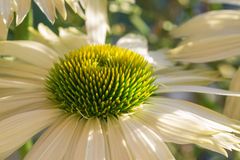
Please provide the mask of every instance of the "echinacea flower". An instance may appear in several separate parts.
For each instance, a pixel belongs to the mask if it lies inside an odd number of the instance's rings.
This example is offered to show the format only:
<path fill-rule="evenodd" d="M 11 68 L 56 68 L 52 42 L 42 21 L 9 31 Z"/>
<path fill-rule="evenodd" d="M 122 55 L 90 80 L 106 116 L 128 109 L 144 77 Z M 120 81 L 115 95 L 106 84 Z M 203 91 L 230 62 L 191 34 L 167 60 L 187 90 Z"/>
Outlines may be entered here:
<path fill-rule="evenodd" d="M 43 133 L 25 158 L 25 160 L 43 160 L 47 159 L 56 160 L 62 159 L 73 160 L 83 159 L 88 160 L 127 160 L 133 159 L 170 160 L 174 159 L 165 142 L 184 144 L 192 143 L 211 150 L 218 152 L 227 156 L 226 150 L 240 150 L 240 139 L 237 135 L 240 131 L 240 123 L 215 112 L 193 103 L 187 101 L 168 98 L 163 96 L 162 93 L 177 92 L 196 92 L 235 96 L 239 96 L 239 93 L 226 91 L 202 86 L 216 80 L 215 72 L 197 69 L 188 71 L 165 68 L 155 59 L 163 60 L 156 53 L 148 51 L 146 40 L 142 37 L 131 34 L 121 38 L 115 45 L 95 43 L 98 41 L 102 42 L 105 37 L 97 37 L 94 44 L 83 34 L 72 28 L 68 29 L 61 29 L 59 37 L 42 25 L 38 34 L 34 32 L 36 37 L 43 43 L 31 41 L 0 41 L 0 55 L 4 57 L 0 62 L 0 86 L 1 90 L 0 109 L 0 159 L 4 159 L 16 150 L 35 134 L 47 128 Z"/>
<path fill-rule="evenodd" d="M 51 22 L 54 23 L 56 16 L 57 16 L 56 11 L 61 15 L 63 19 L 67 19 L 67 12 L 65 7 L 65 3 L 67 3 L 73 10 L 76 13 L 83 18 L 85 17 L 85 16 L 90 18 L 86 20 L 86 25 L 92 24 L 93 26 L 87 28 L 96 27 L 93 23 L 89 23 L 89 21 L 100 21 L 102 25 L 101 24 L 102 28 L 101 28 L 103 33 L 107 31 L 108 26 L 107 17 L 107 0 L 34 0 L 34 1 Z M 31 7 L 31 0 L 0 0 L 0 40 L 3 39 L 3 40 L 7 38 L 8 28 L 12 21 L 14 17 L 14 13 L 16 13 L 16 25 L 19 25 L 21 23 L 28 13 Z M 95 19 L 95 14 L 97 14 L 99 19 Z"/>
<path fill-rule="evenodd" d="M 174 30 L 173 29 L 172 35 L 178 38 L 182 38 L 182 42 L 175 48 L 170 51 L 171 55 L 169 56 L 173 59 L 185 62 L 189 62 L 200 63 L 221 60 L 231 57 L 235 56 L 240 55 L 240 11 L 236 10 L 221 10 L 217 11 L 211 11 L 197 16 L 191 19 Z"/>

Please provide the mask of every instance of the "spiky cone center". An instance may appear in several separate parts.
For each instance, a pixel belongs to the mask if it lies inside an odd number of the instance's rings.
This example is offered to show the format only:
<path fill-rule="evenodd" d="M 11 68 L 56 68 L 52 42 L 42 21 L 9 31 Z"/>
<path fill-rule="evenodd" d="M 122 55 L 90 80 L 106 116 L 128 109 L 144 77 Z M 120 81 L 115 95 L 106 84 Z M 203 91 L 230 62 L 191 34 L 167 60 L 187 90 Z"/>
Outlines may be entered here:
<path fill-rule="evenodd" d="M 74 114 L 78 114 L 84 118 L 89 118 L 96 117 L 105 119 L 110 116 L 119 116 L 119 115 L 133 112 L 153 93 L 156 88 L 154 84 L 153 69 L 151 65 L 140 55 L 129 50 L 115 46 L 109 45 L 89 45 L 66 54 L 65 57 L 56 62 L 50 71 L 46 83 L 46 87 L 49 92 L 49 98 L 58 104 L 59 107 L 67 112 Z"/>

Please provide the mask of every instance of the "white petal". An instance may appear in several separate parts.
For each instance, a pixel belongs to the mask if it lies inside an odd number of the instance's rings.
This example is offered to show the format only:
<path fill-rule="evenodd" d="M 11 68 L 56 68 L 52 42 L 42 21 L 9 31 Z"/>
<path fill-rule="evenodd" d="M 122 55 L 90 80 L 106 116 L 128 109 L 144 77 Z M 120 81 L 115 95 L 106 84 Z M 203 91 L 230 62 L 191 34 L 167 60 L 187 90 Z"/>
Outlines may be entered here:
<path fill-rule="evenodd" d="M 240 119 L 240 98 L 236 97 L 227 97 L 224 109 L 224 114 L 232 118 L 236 119 Z M 235 74 L 233 78 L 230 86 L 230 90 L 233 91 L 239 91 L 240 93 L 240 68 Z"/>
<path fill-rule="evenodd" d="M 5 23 L 8 27 L 11 23 L 13 18 L 13 12 L 14 10 L 13 5 L 14 7 L 13 2 L 12 0 L 0 0 L 0 16 L 2 16 L 4 24 Z"/>
<path fill-rule="evenodd" d="M 168 59 L 166 55 L 167 51 L 168 50 L 159 50 L 155 51 L 150 51 L 148 52 L 149 56 L 149 58 L 147 60 L 154 65 L 158 67 L 156 68 L 166 68 L 170 66 L 173 66 L 174 65 L 172 61 L 169 60 L 171 59 Z"/>
<path fill-rule="evenodd" d="M 105 126 L 106 133 L 106 137 L 108 141 L 109 147 L 109 153 L 111 158 L 109 159 L 120 160 L 129 160 L 133 159 L 133 156 L 131 152 L 124 136 L 120 126 L 118 120 L 114 118 L 109 118 L 106 124 L 104 124 Z"/>
<path fill-rule="evenodd" d="M 157 159 L 155 160 L 162 159 L 173 160 L 175 159 L 167 147 L 159 137 L 152 131 L 146 127 L 138 121 L 130 117 L 124 117 L 119 120 L 123 131 L 125 135 L 127 140 L 127 144 L 131 147 L 131 151 L 134 153 L 135 159 L 150 159 L 152 160 Z"/>
<path fill-rule="evenodd" d="M 55 4 L 53 0 L 34 0 L 39 7 L 42 11 L 47 17 L 50 21 L 52 23 L 56 22 L 55 21 L 56 13 L 55 8 Z"/>
<path fill-rule="evenodd" d="M 193 143 L 201 146 L 208 149 L 218 152 L 227 156 L 224 149 L 235 150 L 239 150 L 240 138 L 235 136 L 232 132 L 239 133 L 239 130 L 236 130 L 230 126 L 235 123 L 224 116 L 209 110 L 188 102 L 177 100 L 164 99 L 156 98 L 151 102 L 155 101 L 153 105 L 143 105 L 143 111 L 138 112 L 135 116 L 149 127 L 159 134 L 165 141 L 168 141 L 182 144 L 187 143 Z M 194 110 L 196 106 L 199 107 L 195 110 Z M 207 114 L 200 115 L 205 112 Z M 199 110 L 200 112 L 196 111 Z"/>
<path fill-rule="evenodd" d="M 21 73 L 26 74 L 27 74 L 31 77 L 25 77 L 27 78 L 31 78 L 44 79 L 48 73 L 48 71 L 40 68 L 33 65 L 28 64 L 15 60 L 13 61 L 1 61 L 0 64 L 0 73 L 3 74 L 10 75 L 14 75 L 16 76 Z M 20 77 L 24 77 L 24 75 L 19 75 Z M 8 73 L 5 71 L 9 71 Z"/>
<path fill-rule="evenodd" d="M 79 1 L 73 0 L 66 0 L 66 1 L 73 10 L 73 11 L 79 15 L 80 17 L 85 18 L 85 16 L 81 7 L 80 6 Z"/>
<path fill-rule="evenodd" d="M 196 40 L 201 38 L 217 36 L 218 35 L 239 34 L 240 32 L 239 28 L 240 26 L 240 21 L 239 23 L 240 16 L 240 12 L 237 10 L 219 10 L 215 11 L 210 11 L 199 15 L 191 19 L 177 28 L 172 31 L 172 35 L 175 37 L 181 37 L 193 40 L 194 39 Z"/>
<path fill-rule="evenodd" d="M 27 140 L 40 131 L 45 128 L 53 122 L 60 113 L 59 110 L 51 109 L 47 110 L 39 110 L 31 111 L 19 114 L 0 121 L 0 133 L 1 131 L 0 138 L 0 159 L 4 159 L 15 150 L 26 142 Z M 8 153 L 9 154 L 4 154 L 4 153 Z"/>
<path fill-rule="evenodd" d="M 160 106 L 165 106 L 166 109 L 177 110 L 181 110 L 189 112 L 197 115 L 210 120 L 214 122 L 217 122 L 226 126 L 230 126 L 228 127 L 224 127 L 223 130 L 227 130 L 229 132 L 234 132 L 238 133 L 240 129 L 240 123 L 229 118 L 223 115 L 211 110 L 207 108 L 190 102 L 182 100 L 171 99 L 167 98 L 150 98 L 149 100 L 149 104 L 150 103 L 160 107 L 158 108 L 164 108 Z"/>
<path fill-rule="evenodd" d="M 117 45 L 121 47 L 129 49 L 141 55 L 147 59 L 148 61 L 148 58 L 151 62 L 151 59 L 149 55 L 148 54 L 148 46 L 146 38 L 140 35 L 134 34 L 128 34 L 124 36 L 118 40 Z M 153 59 L 152 60 L 153 62 Z"/>
<path fill-rule="evenodd" d="M 0 14 L 0 40 L 4 40 L 7 39 L 8 30 L 7 26 L 4 22 L 3 18 Z"/>
<path fill-rule="evenodd" d="M 64 157 L 63 160 L 79 160 L 79 156 L 78 158 L 76 155 L 74 159 L 74 155 L 78 153 L 78 149 L 77 149 L 78 147 L 76 146 L 80 145 L 78 143 L 79 138 L 80 138 L 83 131 L 84 125 L 85 127 L 86 121 L 83 119 L 79 119 L 74 133 L 72 137 L 72 139 Z"/>
<path fill-rule="evenodd" d="M 40 34 L 41 37 L 46 41 L 47 45 L 51 46 L 51 48 L 52 48 L 57 51 L 57 52 L 59 56 L 63 56 L 63 54 L 68 52 L 69 51 L 68 48 L 58 36 L 46 26 L 44 24 L 40 23 L 38 26 L 38 30 Z"/>
<path fill-rule="evenodd" d="M 96 159 L 100 160 L 104 160 L 105 158 L 105 152 L 104 139 L 101 127 L 101 125 L 98 119 L 88 119 L 83 128 L 82 133 L 77 142 L 76 150 L 74 154 L 74 160 L 80 157 L 84 160 L 96 160 Z"/>
<path fill-rule="evenodd" d="M 67 17 L 67 12 L 65 7 L 65 3 L 64 0 L 54 0 L 55 6 L 57 10 L 63 18 L 65 21 Z"/>
<path fill-rule="evenodd" d="M 87 36 L 84 34 L 78 31 L 77 29 L 69 27 L 70 28 L 59 28 L 59 36 L 61 40 L 66 46 L 68 49 L 69 50 L 79 49 L 81 47 L 88 44 Z"/>
<path fill-rule="evenodd" d="M 24 160 L 44 160 L 48 159 L 55 160 L 59 160 L 63 158 L 66 152 L 69 145 L 75 129 L 78 120 L 77 118 L 73 116 L 69 116 L 69 117 L 62 120 L 62 119 L 57 122 L 44 133 L 37 142 L 32 149 L 27 155 Z"/>
<path fill-rule="evenodd" d="M 38 108 L 44 107 L 42 108 L 49 107 L 53 107 L 53 104 L 49 102 L 49 101 L 46 96 L 42 93 L 41 92 L 33 91 L 29 90 L 31 91 L 24 91 L 16 93 L 10 96 L 1 97 L 0 100 L 0 113 L 1 117 L 0 119 L 7 113 L 13 112 L 19 110 L 23 110 L 27 108 L 29 109 L 33 109 L 40 105 L 40 107 Z"/>
<path fill-rule="evenodd" d="M 87 1 L 86 2 L 86 7 L 85 11 L 86 17 L 86 26 L 88 38 L 90 42 L 90 43 L 103 44 L 105 43 L 107 28 L 108 30 L 107 9 L 107 0 L 89 0 Z"/>
<path fill-rule="evenodd" d="M 208 2 L 213 3 L 223 3 L 235 5 L 240 5 L 240 0 L 207 0 Z"/>
<path fill-rule="evenodd" d="M 159 87 L 159 89 L 155 92 L 159 93 L 174 92 L 189 92 L 202 93 L 213 94 L 220 95 L 231 96 L 235 96 L 240 97 L 240 92 L 229 91 L 220 89 L 207 87 L 203 86 L 198 86 L 184 85 L 186 86 L 182 85 L 172 85 L 170 86 L 163 86 Z"/>
<path fill-rule="evenodd" d="M 27 89 L 42 88 L 44 87 L 43 82 L 43 81 L 34 80 L 23 78 L 18 78 L 14 77 L 16 78 L 8 77 L 1 77 L 0 80 L 0 88 L 18 88 Z"/>
<path fill-rule="evenodd" d="M 183 70 L 179 70 L 177 67 L 176 69 L 171 71 L 172 70 L 165 69 L 167 70 L 160 70 L 156 72 L 156 78 L 155 83 L 160 83 L 160 85 L 202 85 L 206 85 L 212 82 L 219 81 L 222 79 L 220 78 L 218 72 L 206 69 L 205 68 L 201 69 Z"/>
<path fill-rule="evenodd" d="M 235 56 L 240 55 L 240 34 L 231 34 L 227 35 L 220 36 L 222 35 L 220 35 L 207 38 L 200 39 L 191 41 L 191 40 L 184 42 L 174 49 L 170 50 L 171 56 L 170 54 L 170 58 L 180 61 L 186 62 L 199 63 L 215 61 L 224 59 Z"/>
<path fill-rule="evenodd" d="M 16 13 L 16 25 L 20 25 L 18 24 L 22 23 L 23 20 L 26 16 L 29 11 L 29 10 L 31 6 L 31 0 L 15 0 L 16 4 L 17 4 Z"/>
<path fill-rule="evenodd" d="M 4 41 L 0 42 L 0 55 L 4 55 L 13 56 L 29 63 L 32 64 L 36 65 L 40 67 L 48 69 L 52 67 L 53 62 L 55 61 L 57 57 L 57 53 L 52 50 L 46 46 L 43 45 L 39 43 L 31 41 Z"/>

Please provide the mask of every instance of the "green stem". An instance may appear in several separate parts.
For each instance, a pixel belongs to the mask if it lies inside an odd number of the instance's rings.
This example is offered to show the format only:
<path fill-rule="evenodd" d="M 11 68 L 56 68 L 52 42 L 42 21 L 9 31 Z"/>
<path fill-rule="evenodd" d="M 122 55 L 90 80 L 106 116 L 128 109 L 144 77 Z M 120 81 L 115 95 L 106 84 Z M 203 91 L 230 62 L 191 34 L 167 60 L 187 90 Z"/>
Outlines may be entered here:
<path fill-rule="evenodd" d="M 27 141 L 20 149 L 20 154 L 22 160 L 28 152 L 29 152 L 33 145 L 33 143 L 31 139 Z"/>
<path fill-rule="evenodd" d="M 13 32 L 14 34 L 14 39 L 17 40 L 25 40 L 29 39 L 29 34 L 28 27 L 33 25 L 33 15 L 32 10 L 30 10 L 27 16 L 21 24 L 15 28 Z"/>

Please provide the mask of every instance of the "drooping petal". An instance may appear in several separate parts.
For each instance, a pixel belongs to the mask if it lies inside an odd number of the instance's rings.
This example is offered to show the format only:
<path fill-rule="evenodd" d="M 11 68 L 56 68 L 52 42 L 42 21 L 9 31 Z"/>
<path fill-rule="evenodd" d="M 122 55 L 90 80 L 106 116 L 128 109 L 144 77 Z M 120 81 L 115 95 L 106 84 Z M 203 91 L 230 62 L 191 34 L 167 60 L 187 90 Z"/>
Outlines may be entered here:
<path fill-rule="evenodd" d="M 58 57 L 56 52 L 46 46 L 36 42 L 32 41 L 1 41 L 0 44 L 0 55 L 9 56 L 13 56 L 31 64 L 36 65 L 40 67 L 48 69 L 51 68 L 51 67 L 53 63 L 56 59 Z"/>
<path fill-rule="evenodd" d="M 227 97 L 224 109 L 224 114 L 232 118 L 236 119 L 240 119 L 240 98 L 236 97 Z M 230 86 L 230 90 L 233 91 L 240 91 L 240 68 L 235 74 L 233 78 Z"/>
<path fill-rule="evenodd" d="M 18 114 L 8 118 L 0 121 L 0 133 L 1 131 L 0 138 L 0 159 L 4 159 L 7 157 L 18 148 L 22 145 L 29 139 L 37 133 L 48 126 L 49 125 L 60 115 L 60 111 L 55 109 L 50 109 L 46 110 L 36 110 Z"/>
<path fill-rule="evenodd" d="M 32 159 L 39 160 L 43 160 L 50 159 L 55 160 L 62 159 L 64 156 L 66 152 L 69 145 L 77 124 L 78 120 L 76 117 L 72 116 L 68 116 L 67 118 L 60 119 L 45 132 L 40 138 L 30 151 L 25 158 L 25 160 L 34 160 Z"/>
<path fill-rule="evenodd" d="M 90 43 L 97 44 L 103 44 L 105 43 L 106 35 L 108 29 L 107 10 L 107 0 L 87 0 L 85 5 L 86 5 L 85 13 L 86 17 L 86 26 L 88 38 Z"/>
<path fill-rule="evenodd" d="M 234 135 L 239 133 L 239 123 L 233 121 L 222 115 L 192 103 L 184 101 L 160 98 L 155 98 L 149 101 L 149 105 L 143 106 L 143 111 L 139 111 L 135 116 L 143 123 L 149 128 L 158 134 L 166 141 L 182 144 L 187 144 L 192 143 L 217 152 L 226 156 L 228 155 L 225 149 L 232 150 L 240 150 L 239 142 L 240 144 L 240 138 Z"/>
<path fill-rule="evenodd" d="M 56 13 L 55 8 L 55 4 L 53 0 L 34 0 L 39 7 L 42 11 L 47 17 L 50 21 L 52 23 L 56 22 L 55 21 Z"/>
<path fill-rule="evenodd" d="M 29 10 L 31 6 L 31 0 L 15 0 L 16 4 L 17 2 L 16 8 L 16 12 L 15 10 L 16 14 L 16 25 L 19 25 L 24 19 L 29 11 Z"/>

